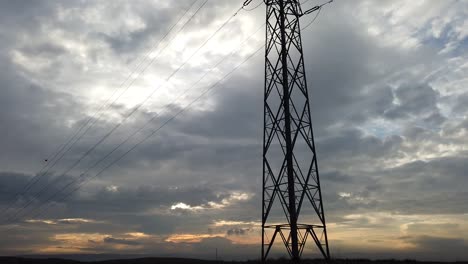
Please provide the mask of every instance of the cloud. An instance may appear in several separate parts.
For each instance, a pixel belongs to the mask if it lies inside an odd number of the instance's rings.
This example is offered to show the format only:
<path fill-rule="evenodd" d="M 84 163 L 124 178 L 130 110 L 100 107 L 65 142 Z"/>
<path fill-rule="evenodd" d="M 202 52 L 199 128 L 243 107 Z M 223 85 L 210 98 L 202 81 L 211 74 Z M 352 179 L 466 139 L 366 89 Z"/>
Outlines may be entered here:
<path fill-rule="evenodd" d="M 466 168 L 467 160 L 466 55 L 466 13 L 462 2 L 422 2 L 384 1 L 378 4 L 369 1 L 341 2 L 327 6 L 313 25 L 302 33 L 319 169 L 331 243 L 348 256 L 367 250 L 371 256 L 427 257 L 465 257 L 462 248 L 466 246 Z M 106 2 L 27 3 L 22 1 L 0 3 L 0 102 L 0 120 L 4 129 L 0 130 L 0 210 L 11 205 L 8 216 L 32 200 L 31 210 L 65 187 L 156 114 L 161 115 L 85 176 L 92 176 L 183 108 L 263 42 L 264 35 L 255 36 L 246 44 L 239 44 L 265 20 L 262 8 L 249 13 L 243 11 L 167 84 L 159 87 L 174 69 L 178 67 L 237 9 L 240 1 L 210 1 L 166 50 L 98 120 L 94 114 L 112 93 L 137 66 L 141 57 L 154 47 L 189 5 L 191 1 L 140 2 L 137 6 L 124 1 Z M 241 251 L 246 256 L 258 257 L 258 250 L 252 246 L 259 238 L 261 187 L 263 88 L 264 60 L 260 55 L 251 60 L 213 91 L 203 97 L 147 141 L 65 200 L 55 197 L 48 202 L 44 215 L 33 217 L 30 212 L 9 224 L 1 223 L 0 253 L 5 254 L 38 252 L 41 247 L 53 252 L 80 251 L 101 253 L 118 252 L 119 246 L 128 254 L 153 252 L 212 258 L 217 247 L 221 257 L 236 258 Z M 15 197 L 34 176 L 40 175 L 45 160 L 92 116 L 96 124 L 28 193 Z M 157 93 L 105 141 L 69 172 L 63 173 L 156 87 Z M 222 58 L 222 63 L 195 87 L 190 86 Z M 455 250 L 437 251 L 438 243 L 453 243 Z M 237 46 L 241 50 L 228 59 L 222 57 Z M 308 221 L 310 210 L 306 209 L 300 220 Z M 187 88 L 188 92 L 177 101 L 171 102 Z M 40 196 L 35 194 L 53 182 Z M 306 23 L 312 17 L 304 16 L 301 22 Z M 158 52 L 149 52 L 152 59 Z"/>
<path fill-rule="evenodd" d="M 231 228 L 233 229 L 230 229 L 225 233 L 229 236 L 242 236 L 248 234 L 246 233 L 250 231 L 249 229 L 235 228 Z"/>
<path fill-rule="evenodd" d="M 429 113 L 436 111 L 437 113 L 438 109 L 437 104 L 439 95 L 437 91 L 433 90 L 430 86 L 425 86 L 407 87 L 407 85 L 403 85 L 396 88 L 394 92 L 397 103 L 392 107 L 385 112 L 385 116 L 390 119 L 410 117 L 411 116 L 419 116 L 417 117 L 425 116 Z"/>
<path fill-rule="evenodd" d="M 139 242 L 135 241 L 134 241 L 123 239 L 108 237 L 107 237 L 103 239 L 103 241 L 104 243 L 115 244 L 129 245 L 132 246 L 139 245 Z"/>
<path fill-rule="evenodd" d="M 61 224 L 68 225 L 75 224 L 79 224 L 94 223 L 95 221 L 90 219 L 74 218 L 71 218 L 67 219 L 59 219 L 55 220 L 39 219 L 35 219 L 25 220 L 26 223 L 41 223 L 49 225 L 54 225 Z"/>
<path fill-rule="evenodd" d="M 466 240 L 458 238 L 452 238 L 429 236 L 419 236 L 415 237 L 404 237 L 403 239 L 417 247 L 416 251 L 423 252 L 424 256 L 423 259 L 455 260 L 462 256 L 466 257 L 466 252 L 468 248 L 468 244 Z"/>

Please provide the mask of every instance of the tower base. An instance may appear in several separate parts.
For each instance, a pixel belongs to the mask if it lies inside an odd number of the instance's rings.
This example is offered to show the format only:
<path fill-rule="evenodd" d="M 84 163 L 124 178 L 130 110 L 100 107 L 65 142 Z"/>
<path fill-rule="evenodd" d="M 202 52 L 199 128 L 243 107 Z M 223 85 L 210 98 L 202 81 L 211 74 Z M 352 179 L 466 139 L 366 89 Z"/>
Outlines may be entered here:
<path fill-rule="evenodd" d="M 274 231 L 270 241 L 264 241 L 263 247 L 263 251 L 262 262 L 265 262 L 270 251 L 278 235 L 281 239 L 288 252 L 289 256 L 293 258 L 290 235 L 291 225 L 287 224 L 280 224 L 276 225 L 264 225 L 264 232 L 269 229 Z M 316 245 L 324 256 L 329 256 L 326 252 L 326 246 L 328 245 L 320 242 L 324 239 L 321 239 L 314 230 L 320 229 L 319 230 L 323 231 L 324 227 L 320 225 L 297 224 L 298 240 L 299 253 L 299 257 L 301 257 L 307 241 L 309 237 L 312 238 Z"/>

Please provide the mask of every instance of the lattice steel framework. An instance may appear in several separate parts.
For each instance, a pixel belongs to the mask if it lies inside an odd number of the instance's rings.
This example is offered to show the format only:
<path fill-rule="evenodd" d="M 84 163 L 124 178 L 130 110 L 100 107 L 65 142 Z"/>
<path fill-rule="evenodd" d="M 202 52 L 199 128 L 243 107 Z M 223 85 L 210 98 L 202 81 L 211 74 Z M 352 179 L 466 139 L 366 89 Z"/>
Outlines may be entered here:
<path fill-rule="evenodd" d="M 302 14 L 300 3 L 295 0 L 265 0 L 266 8 L 266 38 L 265 61 L 263 173 L 262 244 L 262 262 L 266 260 L 277 238 L 280 237 L 288 253 L 293 261 L 299 261 L 307 242 L 311 239 L 326 260 L 330 258 L 317 161 L 310 111 L 309 98 L 305 72 L 299 19 Z M 301 211 L 309 224 L 299 223 Z"/>

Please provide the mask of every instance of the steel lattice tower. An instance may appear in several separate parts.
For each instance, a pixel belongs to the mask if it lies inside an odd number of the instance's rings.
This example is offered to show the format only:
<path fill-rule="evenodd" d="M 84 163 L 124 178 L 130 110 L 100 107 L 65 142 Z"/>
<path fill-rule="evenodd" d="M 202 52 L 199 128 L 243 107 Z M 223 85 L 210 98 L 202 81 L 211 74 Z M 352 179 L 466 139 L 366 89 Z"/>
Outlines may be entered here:
<path fill-rule="evenodd" d="M 307 243 L 311 239 L 325 259 L 330 259 L 327 235 L 317 163 L 317 159 L 312 127 L 308 92 L 304 64 L 299 18 L 303 15 L 300 4 L 297 0 L 265 0 L 266 6 L 266 39 L 265 62 L 264 111 L 263 177 L 262 238 L 262 262 L 266 261 L 276 239 L 280 238 L 293 261 L 299 261 Z M 299 221 L 301 213 L 307 218 L 308 225 Z"/>

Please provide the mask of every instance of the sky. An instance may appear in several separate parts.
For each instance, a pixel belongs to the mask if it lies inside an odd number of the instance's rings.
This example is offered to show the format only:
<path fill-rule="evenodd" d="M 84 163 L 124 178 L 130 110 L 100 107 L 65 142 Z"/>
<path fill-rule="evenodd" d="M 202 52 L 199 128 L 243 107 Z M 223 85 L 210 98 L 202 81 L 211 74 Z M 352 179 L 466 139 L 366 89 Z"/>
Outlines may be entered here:
<path fill-rule="evenodd" d="M 0 200 L 0 255 L 47 254 L 136 254 L 214 259 L 216 248 L 221 259 L 252 259 L 260 257 L 264 57 L 261 48 L 264 41 L 265 5 L 251 11 L 241 10 L 217 31 L 243 4 L 238 0 L 198 0 L 74 1 L 0 1 Z M 316 147 L 331 253 L 333 257 L 385 258 L 407 258 L 423 260 L 468 260 L 468 89 L 468 1 L 403 1 L 337 0 L 323 8 L 317 20 L 302 32 L 302 37 Z M 319 256 L 312 245 L 306 249 L 306 257 Z M 307 25 L 316 14 L 301 17 L 301 25 Z M 311 0 L 303 3 L 304 10 L 322 2 Z M 61 149 L 68 150 L 60 160 L 52 155 Z M 285 256 L 278 243 L 274 256 Z M 261 1 L 253 0 L 249 7 L 254 9 Z M 76 143 L 62 147 L 71 137 Z"/>

